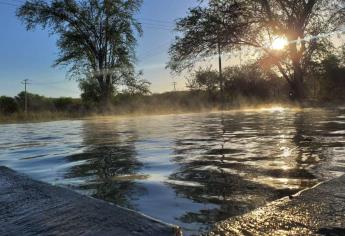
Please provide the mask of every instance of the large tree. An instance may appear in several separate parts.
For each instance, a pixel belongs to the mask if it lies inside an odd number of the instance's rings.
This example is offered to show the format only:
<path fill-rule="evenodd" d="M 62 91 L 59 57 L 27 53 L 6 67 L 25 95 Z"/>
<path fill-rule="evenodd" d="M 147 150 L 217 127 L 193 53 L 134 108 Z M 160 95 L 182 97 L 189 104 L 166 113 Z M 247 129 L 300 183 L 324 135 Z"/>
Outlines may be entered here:
<path fill-rule="evenodd" d="M 302 101 L 306 96 L 305 79 L 307 74 L 312 70 L 311 66 L 315 62 L 321 62 L 320 58 L 331 45 L 329 38 L 323 36 L 339 29 L 343 21 L 343 0 L 208 0 L 205 7 L 199 7 L 191 9 L 186 17 L 177 21 L 177 30 L 181 32 L 181 36 L 177 38 L 170 50 L 171 59 L 169 64 L 170 68 L 176 71 L 180 71 L 193 64 L 199 56 L 218 53 L 209 45 L 215 45 L 215 38 L 224 51 L 229 51 L 243 47 L 249 47 L 260 50 L 257 59 L 266 67 L 274 71 L 288 82 L 295 99 Z M 269 47 L 275 39 L 284 39 L 289 42 L 283 50 L 276 50 Z"/>
<path fill-rule="evenodd" d="M 212 1 L 207 8 L 199 6 L 190 10 L 188 16 L 177 21 L 176 28 L 177 31 L 182 32 L 183 36 L 181 37 L 177 37 L 175 42 L 171 47 L 169 52 L 171 57 L 171 59 L 168 65 L 173 71 L 180 72 L 195 65 L 195 63 L 208 57 L 217 54 L 219 57 L 219 77 L 218 81 L 220 90 L 223 90 L 222 66 L 221 56 L 222 52 L 231 50 L 239 40 L 246 26 L 243 22 L 240 22 L 241 12 L 243 12 L 240 5 L 235 2 L 229 1 Z"/>
<path fill-rule="evenodd" d="M 54 65 L 65 65 L 69 66 L 72 75 L 81 75 L 85 78 L 91 78 L 98 82 L 101 95 L 101 101 L 104 107 L 108 106 L 112 95 L 114 91 L 115 86 L 135 75 L 134 70 L 136 34 L 142 35 L 142 30 L 140 24 L 135 20 L 134 15 L 139 9 L 143 0 L 53 0 L 48 2 L 41 0 L 31 0 L 26 2 L 18 10 L 17 15 L 25 24 L 28 30 L 33 29 L 38 26 L 49 29 L 52 34 L 58 35 L 57 45 L 61 52 Z"/>

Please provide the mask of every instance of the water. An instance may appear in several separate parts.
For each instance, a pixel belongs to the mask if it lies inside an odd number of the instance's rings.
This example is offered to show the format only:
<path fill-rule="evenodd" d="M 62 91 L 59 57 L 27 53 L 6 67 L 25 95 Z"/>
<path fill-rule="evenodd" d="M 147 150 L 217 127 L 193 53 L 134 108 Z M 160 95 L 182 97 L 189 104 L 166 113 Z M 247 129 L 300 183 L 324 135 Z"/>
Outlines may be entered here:
<path fill-rule="evenodd" d="M 140 211 L 145 214 L 182 227 L 186 235 L 197 234 L 206 230 L 215 222 L 250 211 L 271 201 L 293 193 L 322 181 L 345 173 L 345 109 L 321 110 L 314 109 L 294 110 L 273 109 L 269 110 L 158 116 L 150 116 L 137 118 L 115 119 L 106 118 L 94 120 L 64 121 L 41 123 L 0 125 L 0 165 L 4 165 L 43 181 L 70 188 L 76 191 Z"/>

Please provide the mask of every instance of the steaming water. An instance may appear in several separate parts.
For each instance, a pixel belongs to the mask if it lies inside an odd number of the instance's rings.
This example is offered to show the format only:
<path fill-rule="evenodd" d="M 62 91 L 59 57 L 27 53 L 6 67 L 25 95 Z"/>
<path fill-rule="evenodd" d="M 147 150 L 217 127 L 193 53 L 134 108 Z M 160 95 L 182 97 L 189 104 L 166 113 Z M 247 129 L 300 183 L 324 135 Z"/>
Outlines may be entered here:
<path fill-rule="evenodd" d="M 208 229 L 212 223 L 247 212 L 268 202 L 295 192 L 329 178 L 342 174 L 345 170 L 345 109 L 323 110 L 306 109 L 302 111 L 277 109 L 271 110 L 160 116 L 152 116 L 136 118 L 49 122 L 45 123 L 0 125 L 0 165 L 4 165 L 29 175 L 36 179 L 62 186 L 66 186 L 76 191 L 140 211 L 163 221 L 179 225 L 183 228 L 185 234 L 197 234 Z"/>

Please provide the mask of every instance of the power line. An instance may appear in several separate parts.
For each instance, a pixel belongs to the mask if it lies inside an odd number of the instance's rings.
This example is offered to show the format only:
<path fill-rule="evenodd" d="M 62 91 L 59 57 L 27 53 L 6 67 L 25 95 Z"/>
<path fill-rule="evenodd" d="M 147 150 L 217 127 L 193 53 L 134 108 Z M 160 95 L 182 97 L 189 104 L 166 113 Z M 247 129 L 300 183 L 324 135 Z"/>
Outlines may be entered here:
<path fill-rule="evenodd" d="M 48 85 L 50 86 L 44 86 L 55 90 L 57 90 L 67 93 L 77 94 L 79 93 L 80 95 L 80 91 L 69 89 L 59 87 L 55 86 L 54 86 Z"/>
<path fill-rule="evenodd" d="M 173 27 L 173 22 L 150 18 L 137 18 L 142 20 L 141 24 L 152 25 L 150 26 L 161 27 Z M 11 2 L 4 1 L 0 1 L 0 4 L 9 6 L 20 7 L 19 3 L 20 4 L 24 4 L 25 2 L 18 0 L 11 0 L 17 2 L 18 4 Z"/>
<path fill-rule="evenodd" d="M 173 25 L 171 22 L 157 20 L 151 19 L 140 18 L 143 19 L 143 23 L 142 21 L 141 24 L 150 29 L 165 30 L 172 31 L 174 26 Z M 0 0 L 0 4 L 3 5 L 16 7 L 20 7 L 21 5 L 13 3 L 13 2 L 2 1 Z M 19 0 L 15 2 L 17 2 L 23 4 L 25 3 Z"/>
<path fill-rule="evenodd" d="M 148 56 L 149 57 L 157 55 L 161 53 L 162 53 L 161 50 L 166 47 L 170 45 L 171 43 L 170 39 L 169 41 L 163 43 L 158 45 L 153 48 L 146 50 L 139 56 L 139 59 L 144 59 L 144 56 L 146 60 Z"/>
<path fill-rule="evenodd" d="M 288 41 L 287 44 L 295 44 L 293 43 L 299 44 L 302 42 L 311 42 L 331 37 L 335 35 L 344 35 L 345 33 L 345 28 L 337 30 L 327 33 L 322 33 L 315 35 L 306 36 L 306 37 L 291 41 Z M 268 50 L 269 49 L 269 45 L 264 45 L 266 46 L 255 47 L 250 49 L 246 48 L 246 53 L 242 53 L 243 49 L 238 50 L 234 52 L 227 52 L 223 53 L 224 56 L 228 56 L 238 58 L 240 59 L 240 63 L 242 64 L 243 58 L 247 54 L 251 52 L 254 53 L 261 53 Z M 211 58 L 215 59 L 218 53 L 214 53 L 213 55 L 201 55 L 194 58 L 194 62 L 200 61 L 205 59 L 209 59 Z"/>
<path fill-rule="evenodd" d="M 33 84 L 35 86 L 40 86 L 45 87 L 52 88 L 62 91 L 73 93 L 79 93 L 80 91 L 77 92 L 77 91 L 71 89 L 58 87 L 53 85 L 56 85 L 54 84 L 64 83 L 67 81 L 56 81 L 54 82 L 40 83 L 36 83 L 34 82 L 30 84 Z"/>
<path fill-rule="evenodd" d="M 34 82 L 34 85 L 45 85 L 56 84 L 60 84 L 68 82 L 67 80 L 59 80 L 57 81 L 42 82 L 38 81 L 39 82 Z"/>

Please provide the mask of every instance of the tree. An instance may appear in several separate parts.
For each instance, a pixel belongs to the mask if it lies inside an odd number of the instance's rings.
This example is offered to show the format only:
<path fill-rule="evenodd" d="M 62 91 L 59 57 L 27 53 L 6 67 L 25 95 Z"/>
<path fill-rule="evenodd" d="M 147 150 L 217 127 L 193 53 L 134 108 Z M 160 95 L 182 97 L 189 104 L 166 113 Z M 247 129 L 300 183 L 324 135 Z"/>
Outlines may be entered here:
<path fill-rule="evenodd" d="M 345 84 L 345 66 L 341 62 L 341 55 L 339 56 L 331 54 L 325 58 L 321 63 L 322 67 L 320 75 L 320 86 L 321 98 L 324 100 L 342 100 L 345 98 L 344 94 Z"/>
<path fill-rule="evenodd" d="M 68 112 L 66 111 L 72 112 L 76 112 L 80 110 L 80 99 L 76 99 L 69 97 L 61 97 L 59 98 L 55 98 L 51 100 L 53 100 L 54 108 L 58 111 L 63 111 Z"/>
<path fill-rule="evenodd" d="M 188 16 L 177 21 L 176 30 L 182 32 L 183 37 L 176 37 L 176 39 L 169 50 L 170 58 L 168 65 L 173 71 L 180 72 L 188 68 L 193 67 L 195 63 L 210 56 L 217 55 L 219 56 L 219 86 L 221 91 L 223 87 L 221 55 L 222 51 L 226 51 L 232 49 L 235 43 L 242 33 L 246 25 L 240 22 L 239 18 L 241 10 L 241 6 L 235 2 L 219 1 L 210 1 L 208 9 L 199 6 L 190 10 Z"/>
<path fill-rule="evenodd" d="M 54 110 L 54 104 L 52 99 L 37 94 L 29 93 L 27 91 L 26 96 L 24 91 L 21 91 L 15 98 L 15 99 L 21 110 L 24 110 L 25 108 L 25 97 L 28 97 L 27 98 L 27 100 L 29 111 L 35 111 L 33 112 L 49 110 Z"/>
<path fill-rule="evenodd" d="M 255 64 L 248 64 L 241 66 L 226 67 L 224 71 L 225 87 L 228 95 L 233 96 L 241 96 L 250 98 L 261 99 L 266 99 L 274 97 L 274 86 L 277 81 L 275 81 L 275 77 L 265 72 L 259 65 L 254 63 Z"/>
<path fill-rule="evenodd" d="M 14 98 L 5 96 L 1 96 L 0 99 L 0 113 L 5 114 L 10 114 L 14 113 L 18 111 L 18 105 L 15 100 Z"/>
<path fill-rule="evenodd" d="M 210 97 L 214 96 L 217 90 L 218 92 L 219 88 L 219 78 L 218 73 L 210 68 L 205 69 L 199 68 L 192 76 L 192 78 L 188 79 L 187 82 L 186 87 L 187 87 L 192 90 L 196 90 L 207 91 L 207 92 L 209 96 Z"/>
<path fill-rule="evenodd" d="M 132 81 L 128 81 L 127 83 L 127 87 L 123 92 L 128 94 L 132 96 L 135 95 L 147 95 L 151 94 L 151 92 L 149 88 L 150 86 L 150 82 L 147 81 L 142 79 L 136 80 L 132 79 Z"/>
<path fill-rule="evenodd" d="M 44 28 L 48 28 L 52 34 L 57 34 L 59 38 L 56 44 L 60 50 L 59 56 L 55 62 L 55 65 L 62 65 L 69 66 L 71 75 L 84 79 L 90 77 L 97 81 L 100 91 L 100 99 L 104 108 L 109 105 L 115 86 L 120 84 L 129 75 L 133 75 L 134 67 L 136 38 L 135 33 L 142 34 L 141 25 L 135 20 L 134 15 L 139 9 L 143 0 L 53 0 L 48 3 L 42 0 L 33 0 L 24 2 L 26 3 L 18 9 L 17 15 L 25 24 L 28 30 L 33 29 L 39 25 Z"/>
<path fill-rule="evenodd" d="M 256 47 L 263 48 L 264 54 L 261 59 L 269 65 L 276 68 L 282 77 L 284 77 L 290 86 L 294 99 L 302 101 L 306 98 L 307 94 L 305 83 L 305 78 L 307 78 L 307 73 L 311 70 L 310 66 L 314 64 L 313 62 L 318 61 L 325 55 L 326 50 L 330 48 L 331 44 L 328 38 L 322 36 L 322 35 L 331 33 L 339 27 L 340 20 L 336 19 L 340 9 L 341 1 L 325 0 L 274 0 L 270 1 L 266 0 L 256 0 L 251 6 L 255 10 L 251 10 L 253 17 L 258 21 L 251 23 L 250 27 L 255 34 L 250 34 L 246 37 L 251 40 L 251 44 Z M 263 44 L 266 37 L 270 43 L 278 37 L 283 38 L 288 42 L 285 49 L 280 51 L 268 50 Z"/>
<path fill-rule="evenodd" d="M 142 76 L 142 71 L 140 71 L 138 75 L 134 75 L 128 76 L 124 83 L 125 87 L 122 92 L 123 93 L 128 94 L 132 96 L 137 95 L 147 95 L 151 93 L 150 88 L 151 83 L 148 81 L 140 78 L 141 74 Z"/>
<path fill-rule="evenodd" d="M 248 47 L 259 49 L 258 61 L 267 68 L 275 72 L 286 80 L 294 94 L 294 98 L 301 101 L 306 97 L 305 79 L 308 72 L 312 70 L 311 65 L 316 61 L 320 62 L 325 51 L 331 44 L 328 38 L 322 36 L 333 32 L 339 28 L 344 18 L 344 1 L 339 0 L 227 0 L 209 0 L 207 7 L 199 7 L 191 9 L 187 17 L 180 19 L 177 23 L 177 30 L 182 33 L 182 37 L 178 37 L 170 50 L 171 59 L 168 65 L 174 71 L 184 69 L 186 65 L 194 64 L 193 58 L 209 54 L 212 47 L 208 46 L 215 41 L 210 39 L 218 38 L 222 42 L 224 50 L 231 51 L 239 47 Z M 288 42 L 284 50 L 275 50 L 269 46 L 277 39 L 284 39 Z M 213 28 L 201 27 L 204 22 L 211 22 L 215 25 Z M 233 9 L 227 10 L 213 11 L 214 6 L 222 6 L 221 9 Z M 201 39 L 209 42 L 200 48 L 199 43 Z M 214 36 L 209 38 L 208 33 Z M 209 14 L 201 14 L 206 11 Z M 193 49 L 188 49 L 187 45 Z"/>
<path fill-rule="evenodd" d="M 81 81 L 80 80 L 79 86 L 82 92 L 81 95 L 82 102 L 85 107 L 90 110 L 98 106 L 96 105 L 99 104 L 102 98 L 102 93 L 101 88 L 97 80 L 92 79 L 92 78 L 89 77 L 85 79 Z"/>

